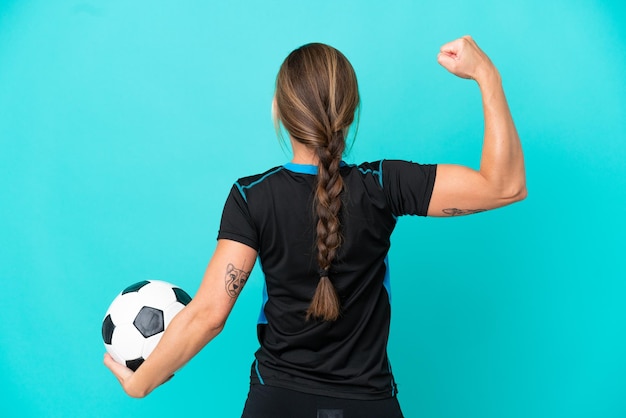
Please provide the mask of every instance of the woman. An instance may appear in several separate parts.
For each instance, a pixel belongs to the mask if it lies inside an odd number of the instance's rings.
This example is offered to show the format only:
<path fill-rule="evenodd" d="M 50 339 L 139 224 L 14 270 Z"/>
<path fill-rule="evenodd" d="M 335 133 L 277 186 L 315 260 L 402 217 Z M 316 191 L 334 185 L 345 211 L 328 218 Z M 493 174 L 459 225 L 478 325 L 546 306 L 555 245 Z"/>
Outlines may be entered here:
<path fill-rule="evenodd" d="M 251 368 L 251 386 L 243 417 L 403 417 L 396 398 L 396 387 L 386 351 L 390 317 L 387 259 L 390 236 L 399 215 L 442 216 L 466 215 L 499 207 L 521 200 L 526 196 L 524 161 L 520 142 L 508 108 L 497 69 L 469 35 L 444 45 L 437 58 L 440 64 L 455 75 L 477 81 L 483 98 L 485 130 L 480 170 L 451 165 L 423 165 L 401 161 L 380 161 L 353 166 L 341 162 L 346 135 L 359 105 L 357 79 L 349 62 L 337 49 L 321 44 L 309 44 L 294 50 L 284 61 L 277 77 L 274 109 L 276 121 L 287 129 L 294 153 L 291 163 L 236 181 L 226 202 L 216 248 L 195 298 L 172 322 L 156 350 L 135 373 L 105 356 L 105 362 L 131 397 L 143 397 L 168 378 L 220 332 L 258 257 L 265 277 L 264 300 L 257 329 L 261 347 Z"/>

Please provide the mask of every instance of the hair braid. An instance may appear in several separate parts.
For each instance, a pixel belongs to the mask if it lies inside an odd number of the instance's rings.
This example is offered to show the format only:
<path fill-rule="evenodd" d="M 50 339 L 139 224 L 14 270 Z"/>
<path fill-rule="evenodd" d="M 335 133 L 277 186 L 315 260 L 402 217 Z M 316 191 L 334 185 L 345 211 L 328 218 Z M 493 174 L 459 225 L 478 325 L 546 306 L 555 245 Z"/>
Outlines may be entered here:
<path fill-rule="evenodd" d="M 340 303 L 339 298 L 330 279 L 330 267 L 342 242 L 339 214 L 342 206 L 341 195 L 343 188 L 343 181 L 339 169 L 345 144 L 343 133 L 339 131 L 331 134 L 330 140 L 327 146 L 318 148 L 317 153 L 319 161 L 316 192 L 315 193 L 315 209 L 318 220 L 316 229 L 317 235 L 317 246 L 318 252 L 317 259 L 320 272 L 320 280 L 310 306 L 307 312 L 307 319 L 312 317 L 330 321 L 336 320 L 340 314 Z"/>
<path fill-rule="evenodd" d="M 305 45 L 293 51 L 282 64 L 277 77 L 275 100 L 276 127 L 279 133 L 279 122 L 288 130 L 291 139 L 305 145 L 316 154 L 318 161 L 318 172 L 314 200 L 314 213 L 317 219 L 316 232 L 317 261 L 320 279 L 306 314 L 307 319 L 314 318 L 329 321 L 337 320 L 341 312 L 339 297 L 330 279 L 332 264 L 342 243 L 340 216 L 342 206 L 341 195 L 344 186 L 340 171 L 341 159 L 346 145 L 345 136 L 354 119 L 359 103 L 358 85 L 354 71 L 348 60 L 337 50 L 327 45 L 314 43 Z"/>

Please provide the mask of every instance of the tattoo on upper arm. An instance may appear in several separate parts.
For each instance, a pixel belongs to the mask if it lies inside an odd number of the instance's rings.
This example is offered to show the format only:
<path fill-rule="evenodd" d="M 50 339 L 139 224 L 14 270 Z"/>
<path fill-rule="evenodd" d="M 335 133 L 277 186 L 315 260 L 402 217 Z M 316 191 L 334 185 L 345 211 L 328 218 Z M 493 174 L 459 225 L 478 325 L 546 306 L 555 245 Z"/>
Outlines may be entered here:
<path fill-rule="evenodd" d="M 457 216 L 468 215 L 483 212 L 487 210 L 485 209 L 467 209 L 449 208 L 445 208 L 447 209 L 443 209 L 443 213 L 450 216 Z"/>
<path fill-rule="evenodd" d="M 245 272 L 244 270 L 238 269 L 232 264 L 228 264 L 225 277 L 225 285 L 226 291 L 231 298 L 236 298 L 241 292 L 249 276 L 250 272 Z"/>

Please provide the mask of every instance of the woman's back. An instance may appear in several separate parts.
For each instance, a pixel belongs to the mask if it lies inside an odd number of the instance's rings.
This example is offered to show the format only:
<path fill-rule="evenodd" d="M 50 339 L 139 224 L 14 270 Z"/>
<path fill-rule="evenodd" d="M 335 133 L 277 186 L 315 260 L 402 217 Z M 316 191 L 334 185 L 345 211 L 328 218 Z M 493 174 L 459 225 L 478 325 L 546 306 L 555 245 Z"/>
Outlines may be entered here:
<path fill-rule="evenodd" d="M 396 161 L 379 161 L 358 166 L 342 165 L 340 171 L 344 184 L 340 217 L 342 245 L 329 272 L 340 299 L 341 315 L 335 322 L 307 319 L 306 313 L 319 279 L 316 257 L 316 241 L 315 220 L 312 210 L 313 194 L 316 184 L 316 166 L 290 163 L 258 175 L 240 179 L 233 187 L 225 207 L 219 239 L 235 239 L 257 249 L 265 278 L 264 298 L 258 325 L 259 340 L 261 345 L 252 368 L 251 380 L 306 392 L 352 398 L 372 399 L 393 396 L 396 390 L 386 352 L 390 315 L 390 279 L 387 255 L 397 216 L 408 214 L 425 215 L 434 181 L 436 167 Z"/>

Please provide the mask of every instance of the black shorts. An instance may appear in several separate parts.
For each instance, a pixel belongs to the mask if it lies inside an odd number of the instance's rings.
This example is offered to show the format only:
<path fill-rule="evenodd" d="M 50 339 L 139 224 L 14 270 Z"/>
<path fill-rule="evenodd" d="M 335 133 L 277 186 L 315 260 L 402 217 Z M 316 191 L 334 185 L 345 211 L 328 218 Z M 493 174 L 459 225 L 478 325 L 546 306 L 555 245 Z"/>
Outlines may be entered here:
<path fill-rule="evenodd" d="M 404 418 L 396 397 L 378 400 L 359 400 L 338 398 L 309 394 L 292 390 L 263 385 L 253 384 L 250 389 L 243 413 L 241 418 Z"/>

